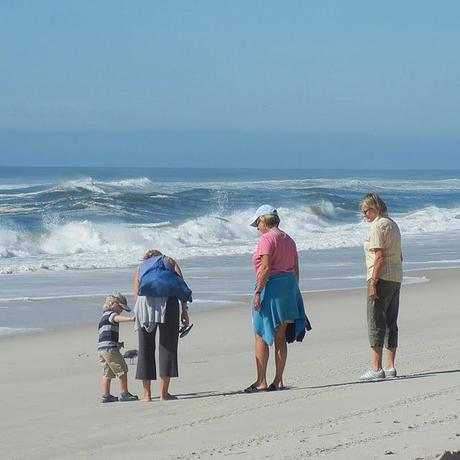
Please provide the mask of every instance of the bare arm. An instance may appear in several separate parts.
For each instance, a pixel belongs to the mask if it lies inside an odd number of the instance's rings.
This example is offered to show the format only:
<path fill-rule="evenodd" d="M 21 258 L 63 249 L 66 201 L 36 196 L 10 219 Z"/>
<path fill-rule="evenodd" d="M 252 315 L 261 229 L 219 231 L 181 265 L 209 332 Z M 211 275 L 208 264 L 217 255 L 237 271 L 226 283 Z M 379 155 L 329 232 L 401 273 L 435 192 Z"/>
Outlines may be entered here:
<path fill-rule="evenodd" d="M 254 309 L 260 310 L 261 306 L 260 301 L 260 292 L 264 289 L 270 273 L 272 262 L 272 258 L 271 254 L 261 255 L 261 268 L 257 282 L 253 305 Z"/>
<path fill-rule="evenodd" d="M 172 258 L 168 256 L 167 257 L 167 258 L 171 264 L 174 269 L 175 272 L 182 278 L 183 278 L 183 275 L 180 267 L 176 261 Z"/>
<path fill-rule="evenodd" d="M 113 318 L 113 319 L 116 323 L 133 322 L 135 321 L 135 316 L 130 317 L 118 315 Z"/>
<path fill-rule="evenodd" d="M 188 306 L 187 302 L 181 301 L 181 322 L 184 326 L 188 326 L 189 322 L 188 310 Z M 183 279 L 183 275 L 180 267 L 178 263 L 172 258 L 168 256 L 167 258 L 173 267 L 176 273 Z"/>

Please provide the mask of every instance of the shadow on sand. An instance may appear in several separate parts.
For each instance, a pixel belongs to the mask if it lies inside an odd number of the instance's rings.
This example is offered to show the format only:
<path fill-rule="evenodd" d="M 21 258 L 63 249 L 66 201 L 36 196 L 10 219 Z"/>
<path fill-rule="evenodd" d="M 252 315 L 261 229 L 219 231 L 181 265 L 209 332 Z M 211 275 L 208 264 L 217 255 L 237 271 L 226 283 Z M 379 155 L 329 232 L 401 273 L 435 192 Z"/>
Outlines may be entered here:
<path fill-rule="evenodd" d="M 422 378 L 431 377 L 439 375 L 447 374 L 460 373 L 460 369 L 454 369 L 452 370 L 447 370 L 427 372 L 410 374 L 397 376 L 396 378 L 383 379 L 356 381 L 314 386 L 304 386 L 286 387 L 289 389 L 293 390 L 314 389 L 329 388 L 353 385 L 355 385 L 385 383 L 395 382 L 403 380 Z"/>
<path fill-rule="evenodd" d="M 354 381 L 312 386 L 287 386 L 281 392 L 289 390 L 293 391 L 315 389 L 331 388 L 354 385 L 388 383 L 411 379 L 424 378 L 448 374 L 460 373 L 460 369 L 454 369 L 452 370 L 447 370 L 408 374 L 389 379 L 381 379 L 366 381 Z M 221 392 L 213 391 L 209 391 L 175 394 L 181 400 L 206 398 L 224 396 L 229 396 L 243 394 L 247 394 L 242 390 L 238 390 L 234 391 Z M 152 400 L 160 400 L 157 396 L 156 398 L 152 398 Z"/>

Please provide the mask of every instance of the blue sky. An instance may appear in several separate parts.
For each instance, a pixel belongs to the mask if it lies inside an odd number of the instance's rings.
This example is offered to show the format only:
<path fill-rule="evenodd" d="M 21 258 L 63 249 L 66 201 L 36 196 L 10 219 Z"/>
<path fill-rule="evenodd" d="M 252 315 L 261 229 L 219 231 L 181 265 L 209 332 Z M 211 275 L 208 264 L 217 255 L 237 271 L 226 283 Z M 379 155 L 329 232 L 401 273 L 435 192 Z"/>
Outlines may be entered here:
<path fill-rule="evenodd" d="M 0 5 L 0 165 L 107 165 L 190 166 L 341 167 L 384 167 L 460 168 L 460 56 L 460 3 L 456 1 L 331 1 L 185 1 L 47 0 L 35 1 L 3 0 Z"/>

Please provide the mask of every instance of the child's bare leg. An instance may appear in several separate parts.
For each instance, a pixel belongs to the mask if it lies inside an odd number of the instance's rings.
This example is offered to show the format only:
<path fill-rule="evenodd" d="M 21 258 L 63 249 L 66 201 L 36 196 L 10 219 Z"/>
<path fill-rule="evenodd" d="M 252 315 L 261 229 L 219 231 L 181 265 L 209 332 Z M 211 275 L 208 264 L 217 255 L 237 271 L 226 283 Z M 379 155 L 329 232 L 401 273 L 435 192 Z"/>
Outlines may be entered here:
<path fill-rule="evenodd" d="M 143 399 L 141 400 L 150 402 L 151 400 L 151 380 L 143 380 L 143 391 L 144 389 Z"/>
<path fill-rule="evenodd" d="M 110 393 L 111 379 L 107 377 L 103 376 L 102 381 L 102 394 L 105 396 L 109 395 Z"/>
<path fill-rule="evenodd" d="M 177 397 L 170 394 L 169 391 L 170 377 L 160 377 L 160 399 L 163 400 L 172 400 L 177 399 Z"/>
<path fill-rule="evenodd" d="M 127 375 L 126 373 L 119 377 L 120 385 L 120 390 L 122 393 L 127 392 L 128 392 Z"/>

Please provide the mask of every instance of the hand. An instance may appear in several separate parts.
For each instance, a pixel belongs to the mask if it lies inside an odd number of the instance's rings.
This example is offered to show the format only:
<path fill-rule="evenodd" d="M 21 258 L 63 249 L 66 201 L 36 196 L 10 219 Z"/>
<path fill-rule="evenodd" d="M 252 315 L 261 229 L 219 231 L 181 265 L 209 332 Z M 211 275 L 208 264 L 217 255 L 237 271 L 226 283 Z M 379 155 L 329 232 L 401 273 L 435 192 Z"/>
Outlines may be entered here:
<path fill-rule="evenodd" d="M 189 319 L 188 310 L 184 309 L 181 314 L 181 324 L 186 327 L 189 325 Z"/>
<path fill-rule="evenodd" d="M 136 316 L 133 316 L 129 319 L 133 322 L 137 321 L 136 320 Z"/>
<path fill-rule="evenodd" d="M 378 299 L 377 292 L 376 284 L 372 282 L 370 282 L 368 286 L 368 296 L 372 301 L 376 301 L 374 300 Z"/>
<path fill-rule="evenodd" d="M 254 310 L 259 311 L 260 311 L 261 308 L 260 295 L 259 293 L 255 293 L 253 301 L 253 306 Z"/>

